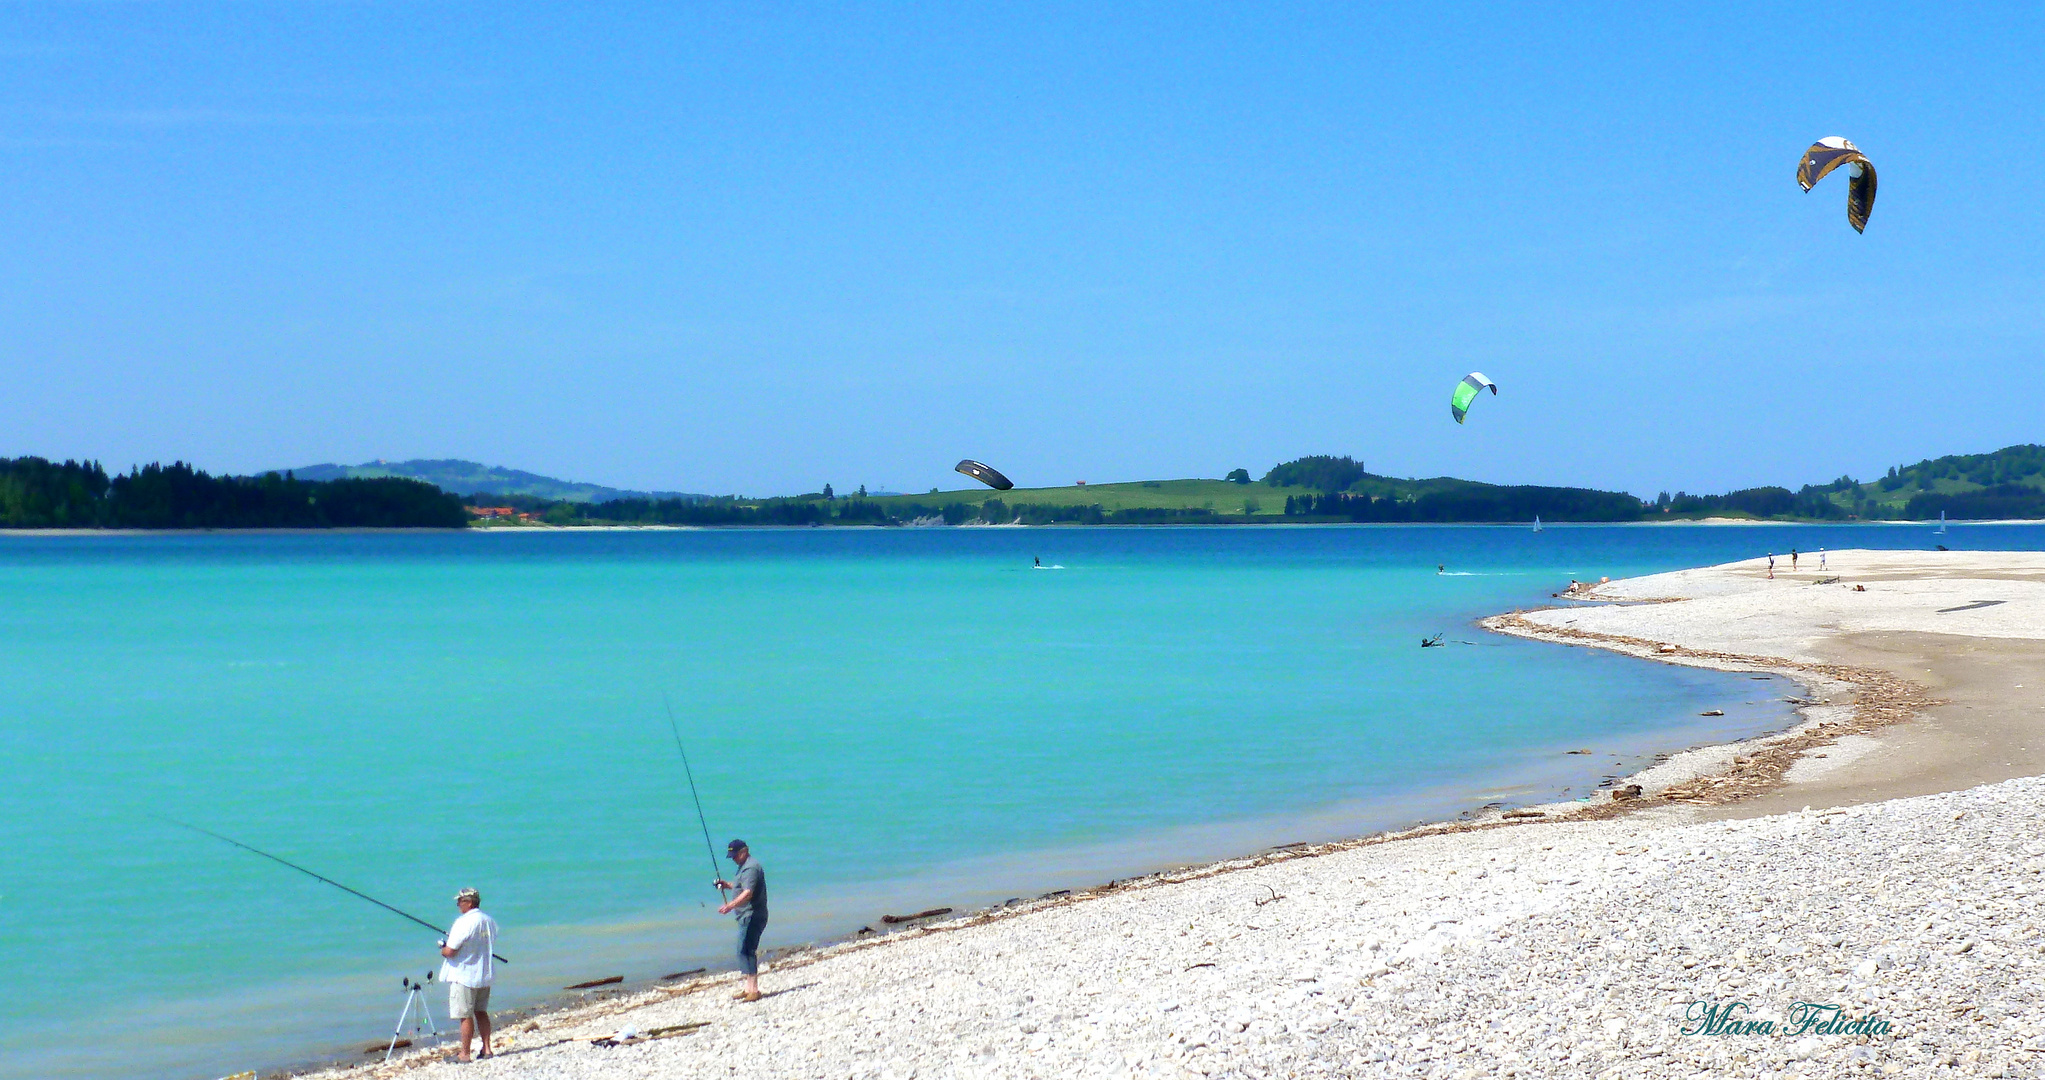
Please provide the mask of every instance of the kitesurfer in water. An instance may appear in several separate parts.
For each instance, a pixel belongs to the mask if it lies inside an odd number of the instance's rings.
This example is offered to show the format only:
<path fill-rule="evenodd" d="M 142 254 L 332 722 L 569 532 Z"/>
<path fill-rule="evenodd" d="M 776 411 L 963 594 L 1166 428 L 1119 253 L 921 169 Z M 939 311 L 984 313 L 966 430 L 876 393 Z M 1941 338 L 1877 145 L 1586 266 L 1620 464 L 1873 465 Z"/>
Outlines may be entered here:
<path fill-rule="evenodd" d="M 1445 647 L 1442 633 L 1438 633 L 1431 638 L 1423 638 L 1421 644 L 1421 648 L 1436 647 Z"/>

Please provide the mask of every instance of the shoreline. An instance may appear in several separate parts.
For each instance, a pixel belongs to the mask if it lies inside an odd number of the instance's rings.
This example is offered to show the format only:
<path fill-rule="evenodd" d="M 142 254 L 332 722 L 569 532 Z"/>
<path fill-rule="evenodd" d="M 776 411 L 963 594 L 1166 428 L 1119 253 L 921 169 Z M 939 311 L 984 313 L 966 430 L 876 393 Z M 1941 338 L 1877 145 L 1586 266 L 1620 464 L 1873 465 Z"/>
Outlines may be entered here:
<path fill-rule="evenodd" d="M 1440 806 L 1440 816 L 1409 815 L 1411 823 L 1259 848 L 1219 857 L 1211 855 L 1082 885 L 1066 875 L 1070 886 L 1039 894 L 1034 887 L 1006 902 L 943 910 L 946 915 L 886 927 L 878 915 L 868 917 L 873 926 L 761 950 L 762 970 L 793 971 L 830 959 L 891 944 L 1003 922 L 1114 895 L 1198 881 L 1302 859 L 1415 839 L 1446 836 L 1541 823 L 1545 819 L 1515 817 L 1513 812 L 1542 807 L 1582 815 L 1583 821 L 1642 808 L 1638 803 L 1613 806 L 1569 798 L 1548 802 L 1515 799 L 1478 805 L 1477 800 L 1501 784 L 1485 782 L 1454 796 L 1439 791 L 1423 801 Z M 508 1030 L 533 1021 L 551 1028 L 564 1023 L 578 1023 L 736 984 L 737 974 L 726 966 L 691 970 L 687 980 L 635 978 L 578 991 L 564 988 L 502 1013 Z M 1647 750 L 1631 755 L 1641 763 L 1629 777 L 1674 767 L 1697 752 L 1780 735 L 1800 728 L 1799 710 L 1790 706 L 1764 732 L 1730 743 L 1713 743 L 1689 749 Z M 364 1069 L 381 1076 L 380 1062 L 350 1054 L 265 1066 L 260 1075 L 338 1077 L 359 1075 Z M 451 1046 L 445 1036 L 404 1068 L 417 1067 Z M 1278 828 L 1273 817 L 1264 831 L 1272 835 L 1326 832 L 1312 828 Z M 1338 817 L 1348 802 L 1308 812 L 1308 820 Z M 1552 791 L 1564 778 L 1553 775 L 1541 783 Z M 922 899 L 943 904 L 941 890 Z M 407 1057 L 401 1048 L 393 1066 Z M 1595 768 L 1586 771 L 1587 779 L 1595 779 Z M 1592 788 L 1594 799 L 1606 793 Z"/>
<path fill-rule="evenodd" d="M 192 528 L 0 528 L 0 539 L 108 536 L 403 534 L 614 532 L 619 531 L 655 532 L 674 531 L 855 529 L 859 530 L 920 529 L 1001 529 L 1281 527 L 1477 527 L 1526 529 L 1528 521 L 1361 522 L 1337 520 L 1284 520 L 1148 521 L 1144 522 L 1055 522 L 1032 524 L 1017 521 L 996 523 L 976 522 L 946 525 L 848 523 L 783 524 L 669 524 L 665 523 L 572 525 L 534 524 L 449 527 L 429 526 L 340 526 L 324 528 L 256 527 Z M 1689 518 L 1660 520 L 1642 519 L 1619 521 L 1545 521 L 1544 528 L 1600 527 L 1755 526 L 1847 528 L 1856 527 L 1927 527 L 1941 522 L 1897 519 L 1853 521 L 1783 519 Z M 1970 519 L 1945 522 L 1968 527 L 2042 526 L 2045 519 Z"/>
<path fill-rule="evenodd" d="M 1027 936 L 1033 927 L 1106 902 L 1125 905 L 1250 877 L 1268 878 L 1269 868 L 1315 865 L 1446 844 L 1480 848 L 1527 846 L 1524 837 L 1611 828 L 1635 837 L 1685 828 L 1732 827 L 1724 818 L 1746 816 L 1798 788 L 1867 771 L 1882 755 L 1850 741 L 1890 738 L 1954 701 L 1933 697 L 1934 686 L 1901 677 L 1891 665 L 1847 663 L 1806 650 L 1784 649 L 1784 656 L 1707 647 L 1721 642 L 1678 643 L 1679 634 L 1621 634 L 1661 615 L 1665 630 L 1672 604 L 1644 604 L 1668 578 L 1711 573 L 1738 575 L 1747 564 L 1609 583 L 1588 599 L 1599 603 L 1492 616 L 1479 624 L 1492 631 L 1560 644 L 1601 648 L 1641 658 L 1732 671 L 1766 672 L 1791 679 L 1807 691 L 1796 705 L 1800 720 L 1785 730 L 1675 754 L 1612 785 L 1642 784 L 1640 798 L 1558 803 L 1482 815 L 1323 844 L 1290 845 L 1198 867 L 1163 872 L 962 915 L 873 938 L 816 943 L 783 951 L 767 967 L 770 995 L 778 978 L 860 954 L 878 963 L 892 963 L 880 948 L 949 941 L 976 934 Z M 614 1020 L 715 1008 L 717 1017 L 663 1035 L 710 1034 L 721 1021 L 746 1019 L 702 998 L 705 993 L 734 981 L 732 972 L 709 972 L 680 985 L 630 987 L 537 1011 L 517 1021 L 508 1050 L 516 1058 L 582 1041 Z M 426 1066 L 446 1050 L 444 1044 L 384 1067 L 372 1064 L 315 1070 L 322 1076 L 384 1075 Z M 2045 557 L 2000 553 L 1977 558 L 2035 564 L 2009 580 L 2045 585 Z M 1861 794 L 1878 807 L 1906 805 L 1880 777 Z M 1923 562 L 1923 553 L 1839 552 L 1833 558 Z M 597 1057 L 567 1075 L 609 1076 Z M 1844 745 L 1858 750 L 1838 763 L 1812 768 Z M 1877 567 L 1856 581 L 1907 580 Z M 1540 823 L 1556 829 L 1520 830 L 1510 826 Z M 663 1050 L 684 1051 L 683 1043 L 657 1042 Z M 553 1053 L 603 1053 L 574 1047 Z M 1390 971 L 1362 977 L 1368 986 Z"/>

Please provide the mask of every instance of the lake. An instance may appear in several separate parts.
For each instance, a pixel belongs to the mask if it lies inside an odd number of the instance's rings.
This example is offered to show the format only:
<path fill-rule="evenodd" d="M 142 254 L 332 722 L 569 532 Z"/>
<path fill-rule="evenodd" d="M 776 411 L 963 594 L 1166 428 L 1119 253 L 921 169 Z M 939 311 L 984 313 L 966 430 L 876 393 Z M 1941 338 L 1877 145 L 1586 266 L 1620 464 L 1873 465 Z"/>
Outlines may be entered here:
<path fill-rule="evenodd" d="M 535 1002 L 581 979 L 729 964 L 730 940 L 666 711 L 686 744 L 716 847 L 743 836 L 767 868 L 774 902 L 767 947 L 850 933 L 888 911 L 983 904 L 1296 841 L 1336 838 L 1448 816 L 1479 805 L 1589 795 L 1601 776 L 1667 751 L 1780 727 L 1789 686 L 1483 634 L 1477 617 L 1543 602 L 1569 580 L 1663 571 L 1802 547 L 2045 547 L 2041 526 L 1766 526 L 1000 528 L 0 536 L 0 922 L 0 1077 L 206 1077 L 364 1047 L 389 1031 L 402 1003 L 399 980 L 437 966 L 432 935 L 375 906 L 163 819 L 214 828 L 444 926 L 457 888 L 473 884 L 503 928 L 497 1008 Z M 1450 648 L 1416 647 L 1442 631 Z"/>

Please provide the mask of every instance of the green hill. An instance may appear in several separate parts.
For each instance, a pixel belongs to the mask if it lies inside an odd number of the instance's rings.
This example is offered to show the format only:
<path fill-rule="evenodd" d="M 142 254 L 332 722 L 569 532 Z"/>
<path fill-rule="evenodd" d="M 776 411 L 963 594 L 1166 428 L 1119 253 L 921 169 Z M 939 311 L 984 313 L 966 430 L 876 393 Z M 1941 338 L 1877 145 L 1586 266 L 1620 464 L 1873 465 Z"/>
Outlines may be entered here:
<path fill-rule="evenodd" d="M 1199 479 L 1158 480 L 999 491 L 982 488 L 868 499 L 894 514 L 911 514 L 940 505 L 963 505 L 981 512 L 991 503 L 1030 518 L 1027 508 L 1098 509 L 1103 517 L 1133 519 L 1144 512 L 1167 513 L 1186 519 L 1205 517 L 1246 522 L 1271 520 L 1432 521 L 1529 520 L 1538 513 L 1550 520 L 1632 520 L 1640 515 L 1640 501 L 1629 495 L 1585 489 L 1495 485 L 1451 478 L 1404 479 L 1371 474 L 1349 457 L 1311 456 L 1276 465 L 1260 480 L 1248 480 L 1246 470 L 1236 471 L 1237 480 Z"/>
<path fill-rule="evenodd" d="M 695 501 L 628 499 L 589 504 L 558 503 L 533 509 L 539 520 L 552 524 L 607 523 L 693 525 L 742 525 L 1091 524 L 1529 521 L 1537 515 L 1551 521 L 1631 521 L 1642 516 L 1642 503 L 1631 495 L 1577 488 L 1495 485 L 1445 478 L 1414 480 L 1371 475 L 1349 458 L 1304 458 L 1274 468 L 1262 481 L 1251 481 L 1246 470 L 1236 470 L 1232 480 L 1178 479 L 996 491 L 984 487 L 910 495 L 810 495 L 765 499 L 722 497 Z"/>
<path fill-rule="evenodd" d="M 290 470 L 298 479 L 312 481 L 393 477 L 421 480 L 450 493 L 468 497 L 479 495 L 520 495 L 551 501 L 598 503 L 622 499 L 666 499 L 699 500 L 709 496 L 680 492 L 642 492 L 563 480 L 519 470 L 454 459 L 417 459 L 392 463 L 381 459 L 359 465 L 321 464 Z"/>
<path fill-rule="evenodd" d="M 867 501 L 892 509 L 951 504 L 980 507 L 992 499 L 1011 506 L 1022 504 L 1063 507 L 1099 506 L 1106 513 L 1131 510 L 1205 510 L 1221 515 L 1253 517 L 1282 517 L 1288 491 L 1261 483 L 1242 484 L 1214 479 L 1180 479 L 1038 488 L 1018 488 L 1003 492 L 985 488 L 871 498 Z"/>
<path fill-rule="evenodd" d="M 2045 518 L 2045 447 L 2026 443 L 1985 454 L 1947 456 L 1889 469 L 1882 479 L 1864 483 L 1846 475 L 1824 485 L 1807 485 L 1795 492 L 1783 487 L 1760 487 L 1711 496 L 1661 493 L 1650 512 L 1682 516 L 1734 515 L 1751 517 L 1832 520 L 1932 520 L 1941 515 L 1960 520 Z"/>
<path fill-rule="evenodd" d="M 1845 476 L 1833 484 L 1832 499 L 1845 507 L 1870 506 L 1879 508 L 1880 515 L 1929 520 L 1941 511 L 1954 518 L 2045 517 L 2045 446 L 2024 443 L 1985 454 L 1945 456 L 1891 469 L 1881 480 L 1854 485 Z"/>
<path fill-rule="evenodd" d="M 1150 481 L 1004 491 L 972 490 L 868 500 L 898 516 L 926 516 L 936 505 L 965 506 L 985 521 L 1021 519 L 1025 524 L 1048 516 L 1042 510 L 1098 511 L 1084 515 L 1059 515 L 1055 520 L 1206 520 L 1243 522 L 1292 521 L 1527 521 L 1538 515 L 1549 521 L 1627 521 L 1641 516 L 1641 503 L 1633 496 L 1590 489 L 1494 485 L 1450 478 L 1402 479 L 1365 474 L 1344 488 L 1332 491 L 1300 485 L 1199 479 Z"/>
<path fill-rule="evenodd" d="M 1447 477 L 1416 479 L 1374 475 L 1350 457 L 1310 456 L 1275 465 L 1258 481 L 1239 468 L 1226 479 L 1157 480 L 996 491 L 981 487 L 907 495 L 805 495 L 767 499 L 631 492 L 461 461 L 376 462 L 360 466 L 318 466 L 297 472 L 302 479 L 396 476 L 421 479 L 454 493 L 499 497 L 551 524 L 610 523 L 720 525 L 991 524 L 1419 522 L 1630 521 L 1728 516 L 1778 520 L 1927 519 L 2045 518 L 2045 447 L 2026 444 L 1986 454 L 1949 456 L 1892 469 L 1882 479 L 1864 484 L 1849 477 L 1796 490 L 1771 485 L 1714 495 L 1664 494 L 1648 504 L 1629 494 L 1584 488 L 1490 484 Z"/>

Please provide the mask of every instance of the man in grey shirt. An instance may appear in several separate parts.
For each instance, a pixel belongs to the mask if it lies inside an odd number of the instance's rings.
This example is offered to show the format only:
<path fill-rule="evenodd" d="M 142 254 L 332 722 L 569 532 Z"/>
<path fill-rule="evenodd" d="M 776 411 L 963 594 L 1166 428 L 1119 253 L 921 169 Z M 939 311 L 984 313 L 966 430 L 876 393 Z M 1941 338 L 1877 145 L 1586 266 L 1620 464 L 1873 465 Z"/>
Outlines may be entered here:
<path fill-rule="evenodd" d="M 758 976 L 758 950 L 761 936 L 768 919 L 767 895 L 763 871 L 743 840 L 733 839 L 727 846 L 728 857 L 737 865 L 736 884 L 719 879 L 715 884 L 720 890 L 737 889 L 736 895 L 718 909 L 720 914 L 737 913 L 739 931 L 738 954 L 741 971 L 744 975 L 744 989 L 734 997 L 747 1002 L 759 1001 Z"/>

